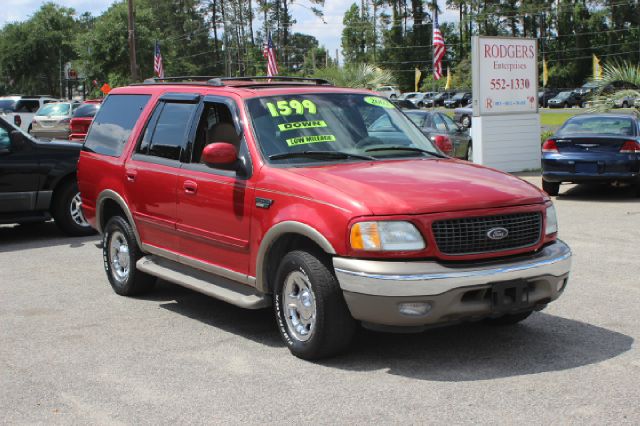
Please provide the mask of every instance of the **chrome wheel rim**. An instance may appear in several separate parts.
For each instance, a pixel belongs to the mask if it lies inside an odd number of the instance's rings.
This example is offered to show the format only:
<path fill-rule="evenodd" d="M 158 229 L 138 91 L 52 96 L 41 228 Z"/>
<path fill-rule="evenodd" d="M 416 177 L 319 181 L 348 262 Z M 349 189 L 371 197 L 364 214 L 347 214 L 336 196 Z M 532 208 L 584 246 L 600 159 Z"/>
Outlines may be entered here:
<path fill-rule="evenodd" d="M 119 282 L 124 282 L 128 277 L 130 269 L 130 260 L 128 243 L 124 235 L 121 232 L 117 231 L 112 234 L 109 245 L 109 261 L 110 263 L 112 276 Z"/>
<path fill-rule="evenodd" d="M 314 295 L 308 277 L 300 271 L 293 271 L 286 277 L 282 292 L 282 297 L 284 308 L 283 310 L 288 330 L 291 336 L 300 341 L 305 341 L 309 340 L 315 331 L 316 313 L 316 304 Z"/>
<path fill-rule="evenodd" d="M 76 224 L 80 226 L 85 227 L 90 226 L 86 220 L 82 211 L 82 203 L 79 191 L 72 199 L 69 207 L 70 215 L 72 219 Z"/>

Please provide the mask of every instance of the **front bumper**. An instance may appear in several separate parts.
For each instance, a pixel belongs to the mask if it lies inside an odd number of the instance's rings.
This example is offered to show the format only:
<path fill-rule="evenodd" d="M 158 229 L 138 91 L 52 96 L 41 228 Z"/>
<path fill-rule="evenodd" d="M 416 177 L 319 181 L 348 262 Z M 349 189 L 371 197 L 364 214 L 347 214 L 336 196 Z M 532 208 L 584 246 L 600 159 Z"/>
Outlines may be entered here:
<path fill-rule="evenodd" d="M 469 264 L 445 264 L 433 261 L 425 262 L 401 262 L 366 260 L 335 257 L 333 261 L 336 275 L 353 318 L 367 323 L 390 326 L 421 326 L 480 319 L 494 315 L 491 299 L 492 284 L 518 280 L 525 281 L 529 288 L 528 298 L 531 309 L 540 308 L 559 297 L 566 285 L 571 265 L 571 250 L 565 243 L 558 240 L 532 255 L 520 256 L 507 260 L 480 262 Z M 427 303 L 432 307 L 424 315 L 408 315 L 400 313 L 400 305 L 407 303 Z"/>

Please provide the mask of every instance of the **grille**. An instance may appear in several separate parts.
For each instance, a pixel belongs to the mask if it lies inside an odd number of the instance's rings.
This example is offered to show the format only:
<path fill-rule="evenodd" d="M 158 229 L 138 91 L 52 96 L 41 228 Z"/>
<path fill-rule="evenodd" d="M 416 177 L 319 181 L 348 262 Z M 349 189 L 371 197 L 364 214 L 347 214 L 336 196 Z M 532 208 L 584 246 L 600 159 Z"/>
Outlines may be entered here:
<path fill-rule="evenodd" d="M 432 224 L 432 229 L 440 252 L 452 255 L 470 254 L 501 251 L 531 246 L 538 242 L 541 234 L 542 216 L 541 212 L 467 218 L 437 221 Z M 487 235 L 487 231 L 497 227 L 508 229 L 508 235 L 500 240 L 492 240 Z"/>

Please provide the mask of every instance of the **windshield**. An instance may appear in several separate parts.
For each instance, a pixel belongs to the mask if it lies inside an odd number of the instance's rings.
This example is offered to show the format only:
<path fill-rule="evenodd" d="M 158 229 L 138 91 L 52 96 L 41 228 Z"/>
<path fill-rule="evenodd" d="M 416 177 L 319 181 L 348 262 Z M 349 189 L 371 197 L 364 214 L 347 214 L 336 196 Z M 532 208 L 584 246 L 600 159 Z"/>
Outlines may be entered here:
<path fill-rule="evenodd" d="M 464 98 L 465 94 L 466 93 L 456 93 L 454 97 L 452 98 L 455 100 L 459 100 Z"/>
<path fill-rule="evenodd" d="M 431 156 L 421 150 L 433 152 L 435 157 L 440 155 L 438 151 L 416 126 L 389 101 L 380 97 L 363 94 L 304 94 L 256 98 L 247 100 L 247 104 L 259 145 L 265 157 L 278 155 L 277 159 L 270 160 L 278 164 L 301 164 L 318 161 L 318 158 L 306 158 L 301 155 L 313 151 L 325 153 L 330 152 L 373 157 L 377 159 L 416 156 Z M 345 160 L 353 161 L 358 159 L 350 157 Z"/>
<path fill-rule="evenodd" d="M 631 118 L 617 117 L 575 117 L 567 121 L 558 131 L 556 135 L 561 137 L 566 135 L 585 134 L 614 135 L 621 136 L 635 136 L 635 127 L 634 122 Z"/>
<path fill-rule="evenodd" d="M 51 103 L 42 107 L 35 115 L 42 116 L 57 116 L 68 115 L 70 108 L 70 104 L 66 103 Z"/>
<path fill-rule="evenodd" d="M 6 99 L 4 100 L 0 100 L 0 112 L 14 112 L 15 104 L 16 106 L 16 100 Z"/>
<path fill-rule="evenodd" d="M 565 92 L 560 92 L 557 96 L 557 98 L 563 99 L 569 97 L 571 94 L 571 92 L 567 92 L 569 91 Z"/>

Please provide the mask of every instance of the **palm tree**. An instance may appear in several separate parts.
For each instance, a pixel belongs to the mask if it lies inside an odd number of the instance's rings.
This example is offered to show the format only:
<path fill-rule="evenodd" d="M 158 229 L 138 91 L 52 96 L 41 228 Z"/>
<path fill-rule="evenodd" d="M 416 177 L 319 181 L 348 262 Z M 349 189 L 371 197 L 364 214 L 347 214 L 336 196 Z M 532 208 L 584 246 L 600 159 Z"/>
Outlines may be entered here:
<path fill-rule="evenodd" d="M 592 102 L 594 111 L 607 111 L 613 108 L 615 101 L 629 97 L 636 99 L 634 105 L 636 109 L 640 111 L 640 65 L 630 63 L 630 62 L 623 61 L 610 63 L 603 66 L 602 78 L 596 81 L 598 84 L 598 90 L 599 94 L 595 96 Z M 602 90 L 609 86 L 619 85 L 622 83 L 627 87 L 634 87 L 635 89 L 620 90 L 612 94 L 607 94 Z"/>
<path fill-rule="evenodd" d="M 354 88 L 362 88 L 373 89 L 377 87 L 392 84 L 394 80 L 391 72 L 382 69 L 370 64 L 359 64 L 357 65 L 347 65 L 342 68 L 334 67 L 330 67 L 319 69 L 313 74 L 313 77 L 326 79 L 338 86 Z"/>

